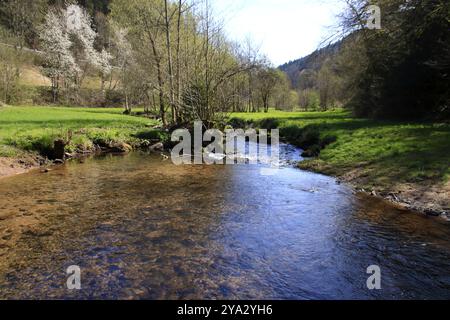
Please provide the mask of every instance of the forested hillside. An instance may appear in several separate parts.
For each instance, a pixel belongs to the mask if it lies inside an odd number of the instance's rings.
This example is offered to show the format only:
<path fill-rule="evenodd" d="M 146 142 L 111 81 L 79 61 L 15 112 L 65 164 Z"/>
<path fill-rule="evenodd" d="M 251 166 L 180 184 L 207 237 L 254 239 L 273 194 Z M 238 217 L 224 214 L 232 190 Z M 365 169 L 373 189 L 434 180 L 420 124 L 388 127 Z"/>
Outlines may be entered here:
<path fill-rule="evenodd" d="M 283 65 L 279 68 L 287 73 L 300 97 L 300 106 L 306 109 L 327 109 L 338 106 L 344 106 L 352 110 L 356 116 L 364 117 L 406 119 L 448 119 L 450 115 L 449 101 L 450 83 L 450 5 L 448 1 L 438 0 L 413 1 L 389 0 L 377 1 L 381 14 L 381 29 L 369 29 L 365 27 L 370 1 L 360 0 L 350 0 L 346 11 L 342 13 L 339 33 L 336 37 L 342 39 L 333 45 L 323 48 L 304 58 Z"/>
<path fill-rule="evenodd" d="M 326 60 L 329 59 L 338 54 L 339 50 L 341 46 L 341 42 L 339 40 L 338 42 L 328 45 L 315 51 L 309 55 L 293 61 L 291 61 L 280 66 L 279 65 L 279 69 L 287 74 L 294 88 L 298 88 L 300 85 L 300 77 L 303 72 L 309 70 L 316 72 L 320 70 Z"/>

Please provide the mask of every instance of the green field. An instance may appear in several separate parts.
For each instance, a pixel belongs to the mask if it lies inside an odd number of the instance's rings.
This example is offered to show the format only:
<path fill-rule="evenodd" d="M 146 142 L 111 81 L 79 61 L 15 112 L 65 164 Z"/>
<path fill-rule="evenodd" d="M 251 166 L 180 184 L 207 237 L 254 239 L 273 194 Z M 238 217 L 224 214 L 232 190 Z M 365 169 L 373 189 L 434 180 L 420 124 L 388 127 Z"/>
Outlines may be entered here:
<path fill-rule="evenodd" d="M 344 111 L 322 112 L 283 112 L 273 110 L 269 113 L 235 113 L 230 117 L 258 123 L 265 119 L 273 119 L 289 142 L 296 143 L 294 136 L 307 126 L 318 132 L 322 138 L 331 137 L 332 142 L 323 149 L 318 157 L 301 163 L 302 168 L 337 176 L 355 175 L 367 188 L 385 186 L 398 183 L 447 182 L 450 176 L 450 128 L 449 124 L 413 123 L 356 119 Z M 23 151 L 40 153 L 52 147 L 54 140 L 61 138 L 70 142 L 67 148 L 69 152 L 89 150 L 94 144 L 105 141 L 134 143 L 140 139 L 150 138 L 159 133 L 151 129 L 158 122 L 146 118 L 122 115 L 122 109 L 116 108 L 24 107 L 0 107 L 0 156 L 12 157 L 20 155 Z"/>
<path fill-rule="evenodd" d="M 399 183 L 416 183 L 429 182 L 437 184 L 447 182 L 450 176 L 450 125 L 446 124 L 396 122 L 392 121 L 379 121 L 353 118 L 349 113 L 342 111 L 324 112 L 320 113 L 272 111 L 266 114 L 232 114 L 233 117 L 257 122 L 269 118 L 274 118 L 278 120 L 281 133 L 290 131 L 282 128 L 303 128 L 307 126 L 311 126 L 319 131 L 322 137 L 335 137 L 336 141 L 322 150 L 318 158 L 300 163 L 299 167 L 337 176 L 356 175 L 366 188 L 388 186 Z"/>
<path fill-rule="evenodd" d="M 79 108 L 57 107 L 25 107 L 0 107 L 0 156 L 13 157 L 24 151 L 34 151 L 42 153 L 42 151 L 52 147 L 54 140 L 61 138 L 67 141 L 71 140 L 68 146 L 68 152 L 89 150 L 96 141 L 114 141 L 131 143 L 141 134 L 151 131 L 150 127 L 155 126 L 157 122 L 146 118 L 121 115 L 123 110 L 119 108 Z"/>

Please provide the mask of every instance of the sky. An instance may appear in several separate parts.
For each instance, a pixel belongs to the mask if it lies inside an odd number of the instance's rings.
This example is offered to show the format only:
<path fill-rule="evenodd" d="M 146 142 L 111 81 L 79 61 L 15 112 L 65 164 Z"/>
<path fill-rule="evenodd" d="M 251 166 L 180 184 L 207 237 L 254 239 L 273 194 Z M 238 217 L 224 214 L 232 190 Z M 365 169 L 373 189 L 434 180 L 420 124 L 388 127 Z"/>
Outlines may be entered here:
<path fill-rule="evenodd" d="M 260 48 L 260 52 L 268 56 L 275 66 L 294 60 L 312 53 L 332 32 L 332 28 L 336 23 L 336 15 L 343 9 L 342 1 L 338 0 L 210 0 L 216 14 L 223 21 L 225 29 L 230 39 L 237 41 L 243 41 L 247 38 L 252 39 L 253 43 Z"/>

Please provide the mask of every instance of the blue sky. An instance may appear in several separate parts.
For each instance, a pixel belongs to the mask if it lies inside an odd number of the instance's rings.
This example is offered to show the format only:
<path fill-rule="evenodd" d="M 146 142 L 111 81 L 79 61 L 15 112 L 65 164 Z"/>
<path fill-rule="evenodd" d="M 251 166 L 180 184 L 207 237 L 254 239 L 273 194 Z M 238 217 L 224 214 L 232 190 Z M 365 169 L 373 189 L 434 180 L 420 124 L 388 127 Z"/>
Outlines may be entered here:
<path fill-rule="evenodd" d="M 226 31 L 231 39 L 241 41 L 249 37 L 259 46 L 262 53 L 266 54 L 273 63 L 277 65 L 305 56 L 314 51 L 331 32 L 330 28 L 336 24 L 336 15 L 343 9 L 342 1 L 338 0 L 210 0 L 215 12 L 219 18 L 223 20 Z"/>

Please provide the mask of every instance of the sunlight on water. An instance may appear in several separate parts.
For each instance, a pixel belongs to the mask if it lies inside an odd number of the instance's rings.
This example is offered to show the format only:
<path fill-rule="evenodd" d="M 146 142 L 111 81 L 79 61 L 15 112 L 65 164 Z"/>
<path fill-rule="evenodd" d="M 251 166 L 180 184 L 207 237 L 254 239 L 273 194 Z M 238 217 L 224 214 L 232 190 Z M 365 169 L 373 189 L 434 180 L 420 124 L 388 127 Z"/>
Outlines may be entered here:
<path fill-rule="evenodd" d="M 281 152 L 283 168 L 273 176 L 260 175 L 261 165 L 211 166 L 176 166 L 160 157 L 135 153 L 124 157 L 107 156 L 95 159 L 87 159 L 83 165 L 73 162 L 44 174 L 37 172 L 1 180 L 0 188 L 0 299 L 38 298 L 209 299 L 219 298 L 232 299 L 275 299 L 450 298 L 450 229 L 446 223 L 397 209 L 381 201 L 354 193 L 331 178 L 294 169 L 289 164 L 300 159 L 298 149 L 283 145 Z M 82 273 L 82 291 L 66 290 L 66 267 L 80 265 Z M 379 265 L 382 270 L 382 291 L 368 291 L 366 268 L 371 265 Z"/>

